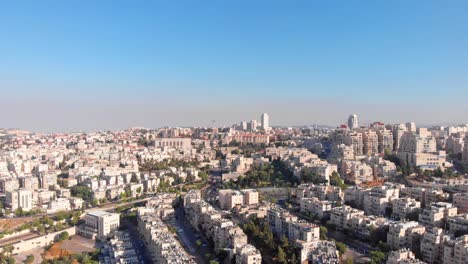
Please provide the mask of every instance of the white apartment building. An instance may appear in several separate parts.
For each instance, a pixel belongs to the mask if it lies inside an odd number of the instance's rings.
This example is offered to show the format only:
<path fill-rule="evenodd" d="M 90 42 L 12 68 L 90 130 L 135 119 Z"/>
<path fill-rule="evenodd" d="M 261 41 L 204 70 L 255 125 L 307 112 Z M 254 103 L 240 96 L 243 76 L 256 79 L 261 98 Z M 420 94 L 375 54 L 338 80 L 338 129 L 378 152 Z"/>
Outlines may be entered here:
<path fill-rule="evenodd" d="M 301 198 L 300 201 L 300 211 L 303 213 L 309 213 L 319 218 L 319 219 L 328 218 L 330 214 L 330 212 L 333 206 L 333 202 L 327 201 L 323 201 L 315 197 L 311 197 L 313 198 Z"/>
<path fill-rule="evenodd" d="M 450 217 L 457 215 L 457 208 L 450 203 L 438 202 L 439 203 L 434 203 L 430 206 L 423 209 L 419 216 L 419 222 L 427 227 L 444 227 L 446 220 Z"/>
<path fill-rule="evenodd" d="M 0 192 L 1 192 L 5 193 L 14 191 L 20 188 L 19 182 L 17 179 L 11 178 L 1 178 L 0 181 Z"/>
<path fill-rule="evenodd" d="M 177 149 L 190 150 L 192 147 L 191 142 L 191 138 L 158 138 L 154 140 L 155 147 L 160 148 L 173 148 Z"/>
<path fill-rule="evenodd" d="M 427 189 L 419 187 L 407 187 L 402 189 L 401 188 L 401 192 L 402 196 L 410 197 L 415 199 L 420 202 L 423 207 L 429 206 L 433 203 L 439 202 L 447 199 L 449 196 L 448 194 L 443 192 L 443 190 L 437 189 Z"/>
<path fill-rule="evenodd" d="M 410 165 L 420 167 L 424 169 L 430 169 L 443 168 L 446 161 L 446 155 L 445 151 L 441 151 L 437 152 L 436 141 L 433 137 L 421 134 L 419 135 L 415 133 L 406 132 L 402 137 L 399 144 L 399 148 L 397 153 L 398 157 L 401 161 L 405 162 Z"/>
<path fill-rule="evenodd" d="M 406 126 L 403 124 L 397 124 L 392 127 L 392 131 L 394 144 L 394 150 L 398 150 L 401 139 L 401 138 L 405 132 L 407 132 Z"/>
<path fill-rule="evenodd" d="M 468 263 L 468 235 L 464 235 L 453 240 L 445 242 L 444 249 L 443 263 L 446 264 L 464 264 Z"/>
<path fill-rule="evenodd" d="M 373 169 L 370 165 L 364 164 L 358 161 L 354 161 L 344 160 L 341 163 L 341 168 L 340 173 L 346 181 L 354 184 L 358 185 L 365 182 L 372 181 L 373 179 Z"/>
<path fill-rule="evenodd" d="M 6 202 L 7 206 L 11 208 L 12 212 L 20 208 L 25 211 L 27 211 L 31 210 L 35 207 L 33 197 L 33 193 L 31 190 L 19 189 L 20 190 L 6 192 Z"/>
<path fill-rule="evenodd" d="M 406 125 L 406 130 L 409 132 L 413 132 L 413 133 L 417 131 L 417 128 L 415 123 L 413 122 L 408 122 L 404 125 Z"/>
<path fill-rule="evenodd" d="M 369 129 L 364 131 L 363 136 L 363 151 L 365 155 L 374 155 L 379 153 L 379 137 L 376 131 Z"/>
<path fill-rule="evenodd" d="M 349 116 L 348 121 L 348 125 L 349 129 L 355 129 L 359 128 L 358 120 L 358 116 L 355 114 L 353 114 Z"/>
<path fill-rule="evenodd" d="M 330 223 L 334 225 L 337 230 L 344 230 L 351 229 L 351 222 L 350 220 L 355 217 L 364 216 L 364 211 L 358 210 L 346 205 L 342 205 L 344 206 L 332 208 L 330 212 Z"/>
<path fill-rule="evenodd" d="M 269 121 L 269 115 L 267 113 L 263 113 L 261 117 L 261 125 L 262 129 L 266 131 L 270 130 Z"/>
<path fill-rule="evenodd" d="M 364 153 L 364 146 L 363 133 L 356 131 L 350 131 L 346 133 L 345 140 L 345 144 L 349 146 L 352 146 L 353 150 L 355 156 L 362 156 Z"/>
<path fill-rule="evenodd" d="M 321 185 L 315 185 L 311 183 L 301 184 L 296 188 L 296 196 L 299 202 L 301 198 L 310 198 L 315 197 L 322 201 L 341 202 L 343 201 L 344 195 L 342 189 L 336 186 L 326 185 L 327 186 Z"/>
<path fill-rule="evenodd" d="M 55 200 L 53 200 L 49 202 L 48 206 L 47 213 L 53 213 L 61 211 L 67 211 L 71 210 L 71 206 L 70 201 L 68 198 L 58 198 Z"/>
<path fill-rule="evenodd" d="M 452 235 L 453 234 L 457 235 L 460 233 L 464 234 L 468 234 L 468 213 L 464 214 L 460 214 L 455 216 L 451 216 L 447 218 L 448 228 L 448 229 Z"/>
<path fill-rule="evenodd" d="M 414 250 L 418 244 L 417 242 L 422 235 L 423 235 L 425 231 L 425 227 L 414 221 L 409 222 L 397 222 L 390 224 L 388 233 L 387 234 L 387 242 L 390 246 L 392 250 L 397 250 L 407 248 Z"/>
<path fill-rule="evenodd" d="M 78 232 L 82 235 L 86 237 L 100 239 L 106 239 L 109 234 L 113 231 L 118 229 L 120 224 L 120 215 L 115 213 L 110 213 L 103 211 L 93 211 L 86 214 L 85 219 L 85 224 L 78 229 Z"/>
<path fill-rule="evenodd" d="M 261 264 L 261 260 L 262 260 L 260 252 L 253 246 L 249 244 L 246 244 L 236 249 L 237 254 L 236 257 L 236 264 Z"/>
<path fill-rule="evenodd" d="M 429 264 L 433 264 L 442 263 L 443 256 L 444 252 L 444 243 L 449 240 L 449 237 L 445 234 L 443 229 L 435 227 L 433 228 L 427 229 L 422 238 L 420 244 L 420 250 L 422 258 L 425 262 Z"/>
<path fill-rule="evenodd" d="M 246 189 L 239 191 L 227 189 L 227 190 L 219 190 L 219 196 L 218 200 L 221 208 L 229 210 L 237 206 L 242 206 L 246 205 L 248 206 L 258 204 L 259 200 L 259 195 L 257 191 L 253 189 Z"/>
<path fill-rule="evenodd" d="M 240 191 L 230 190 L 220 190 L 219 193 L 219 203 L 221 208 L 229 210 L 233 208 L 238 205 L 242 206 L 244 201 L 244 198 Z"/>
<path fill-rule="evenodd" d="M 458 208 L 458 213 L 462 214 L 467 213 L 468 213 L 468 193 L 456 193 L 454 194 L 453 195 L 453 205 Z"/>
<path fill-rule="evenodd" d="M 386 185 L 371 188 L 369 192 L 364 195 L 363 206 L 364 212 L 368 215 L 374 215 L 381 216 L 386 215 L 388 210 L 392 207 L 392 201 L 399 198 L 400 186 L 391 184 L 384 184 Z"/>
<path fill-rule="evenodd" d="M 400 249 L 402 250 L 394 251 L 390 252 L 387 260 L 386 264 L 424 264 L 426 263 L 417 259 L 416 259 L 414 254 L 411 250 L 407 249 Z"/>
<path fill-rule="evenodd" d="M 394 137 L 392 131 L 393 130 L 381 129 L 377 131 L 378 136 L 379 148 L 379 153 L 385 153 L 385 150 L 393 151 L 394 149 Z"/>
<path fill-rule="evenodd" d="M 354 160 L 355 157 L 353 147 L 345 145 L 346 144 L 341 144 L 337 145 L 334 145 L 328 158 L 329 163 L 338 163 L 342 160 Z"/>
<path fill-rule="evenodd" d="M 421 202 L 415 200 L 415 199 L 407 197 L 403 197 L 405 198 L 401 198 L 393 200 L 392 205 L 392 216 L 397 219 L 404 220 L 419 214 L 421 210 Z"/>

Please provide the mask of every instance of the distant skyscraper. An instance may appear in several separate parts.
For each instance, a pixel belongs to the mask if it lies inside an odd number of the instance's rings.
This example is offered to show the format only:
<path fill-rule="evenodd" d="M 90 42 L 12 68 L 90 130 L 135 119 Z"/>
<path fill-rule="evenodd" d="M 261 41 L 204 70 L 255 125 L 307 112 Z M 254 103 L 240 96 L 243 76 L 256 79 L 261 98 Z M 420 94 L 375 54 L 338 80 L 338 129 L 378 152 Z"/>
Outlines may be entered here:
<path fill-rule="evenodd" d="M 267 113 L 263 113 L 261 117 L 261 123 L 262 129 L 267 130 L 269 130 L 270 126 L 269 128 L 269 115 Z"/>
<path fill-rule="evenodd" d="M 247 129 L 250 131 L 255 131 L 257 129 L 258 125 L 258 124 L 257 120 L 251 120 L 248 124 Z"/>
<path fill-rule="evenodd" d="M 414 134 L 417 130 L 416 125 L 414 122 L 408 122 L 407 124 L 406 122 L 406 127 L 408 132 L 413 132 Z"/>
<path fill-rule="evenodd" d="M 246 130 L 247 130 L 248 125 L 247 121 L 242 121 L 241 124 L 241 129 L 245 131 Z"/>
<path fill-rule="evenodd" d="M 358 122 L 358 118 L 356 114 L 353 114 L 349 116 L 348 121 L 348 126 L 350 129 L 354 129 L 359 127 Z"/>

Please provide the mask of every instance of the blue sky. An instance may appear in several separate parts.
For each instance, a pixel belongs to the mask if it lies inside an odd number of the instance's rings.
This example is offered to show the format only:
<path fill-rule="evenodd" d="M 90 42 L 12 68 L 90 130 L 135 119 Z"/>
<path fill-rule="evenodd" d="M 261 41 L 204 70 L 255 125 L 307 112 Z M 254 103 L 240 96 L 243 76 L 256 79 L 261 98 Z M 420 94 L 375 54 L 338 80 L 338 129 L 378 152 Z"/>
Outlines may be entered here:
<path fill-rule="evenodd" d="M 206 120 L 216 119 L 221 124 L 256 118 L 263 112 L 271 112 L 273 124 L 303 124 L 322 123 L 334 125 L 344 121 L 349 113 L 357 112 L 363 120 L 397 122 L 413 120 L 423 124 L 468 122 L 468 27 L 468 2 L 464 1 L 373 1 L 12 1 L 0 3 L 0 118 L 4 123 L 0 127 L 17 127 L 39 130 L 61 130 L 122 128 L 139 125 L 150 127 L 165 125 L 203 125 Z"/>

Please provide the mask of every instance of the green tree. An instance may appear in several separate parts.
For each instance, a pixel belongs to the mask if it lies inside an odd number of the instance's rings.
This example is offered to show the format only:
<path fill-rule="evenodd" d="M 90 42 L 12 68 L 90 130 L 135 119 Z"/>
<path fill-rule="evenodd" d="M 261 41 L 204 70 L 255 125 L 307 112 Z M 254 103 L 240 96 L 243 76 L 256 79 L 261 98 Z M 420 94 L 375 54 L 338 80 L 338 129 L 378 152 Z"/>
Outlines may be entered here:
<path fill-rule="evenodd" d="M 62 221 L 62 220 L 70 218 L 70 213 L 68 213 L 64 211 L 60 211 L 58 212 L 57 212 L 55 216 L 56 216 L 57 221 Z"/>
<path fill-rule="evenodd" d="M 209 178 L 207 173 L 202 171 L 201 172 L 200 171 L 198 175 L 203 181 L 207 181 L 208 179 Z"/>
<path fill-rule="evenodd" d="M 328 229 L 324 226 L 320 226 L 320 238 L 321 240 L 325 240 L 329 237 L 327 235 L 328 233 Z"/>
<path fill-rule="evenodd" d="M 339 187 L 344 190 L 345 189 L 347 188 L 347 185 L 345 184 L 343 180 L 338 173 L 334 171 L 331 176 L 330 179 L 330 185 L 336 186 Z"/>
<path fill-rule="evenodd" d="M 79 222 L 80 216 L 80 212 L 74 212 L 72 217 L 70 221 L 71 225 L 75 226 Z"/>
<path fill-rule="evenodd" d="M 289 243 L 288 238 L 287 238 L 284 236 L 282 236 L 280 240 L 281 244 L 280 248 L 281 247 L 285 249 L 287 249 L 289 247 Z"/>
<path fill-rule="evenodd" d="M 202 245 L 202 242 L 199 238 L 197 241 L 196 239 L 196 244 L 198 248 L 199 246 L 199 249 Z"/>
<path fill-rule="evenodd" d="M 3 247 L 2 252 L 9 257 L 11 257 L 12 253 L 13 253 L 14 247 L 13 245 L 7 245 Z"/>
<path fill-rule="evenodd" d="M 78 197 L 90 203 L 93 199 L 93 195 L 92 191 L 88 186 L 84 185 L 76 185 L 72 187 L 71 188 L 71 192 L 72 196 Z"/>
<path fill-rule="evenodd" d="M 26 264 L 32 264 L 34 261 L 34 256 L 32 255 L 28 255 L 25 261 Z"/>
<path fill-rule="evenodd" d="M 63 231 L 65 232 L 60 233 L 58 239 L 58 241 L 63 241 L 68 239 L 69 237 L 69 233 L 67 231 Z"/>
<path fill-rule="evenodd" d="M 295 253 L 294 252 L 291 256 L 290 261 L 291 264 L 295 264 L 298 263 L 297 257 Z"/>
<path fill-rule="evenodd" d="M 384 242 L 380 241 L 379 240 L 378 246 L 381 251 L 385 253 L 387 253 L 391 251 L 391 249 L 390 245 Z"/>
<path fill-rule="evenodd" d="M 347 250 L 347 246 L 344 243 L 340 242 L 335 242 L 336 244 L 336 246 L 340 254 L 341 255 L 345 254 Z"/>
<path fill-rule="evenodd" d="M 287 263 L 286 255 L 283 249 L 284 248 L 278 247 L 277 258 L 279 263 Z"/>
<path fill-rule="evenodd" d="M 370 254 L 370 259 L 371 257 L 370 264 L 379 264 L 384 263 L 384 262 L 386 258 L 386 254 L 384 252 L 378 251 L 371 251 Z"/>

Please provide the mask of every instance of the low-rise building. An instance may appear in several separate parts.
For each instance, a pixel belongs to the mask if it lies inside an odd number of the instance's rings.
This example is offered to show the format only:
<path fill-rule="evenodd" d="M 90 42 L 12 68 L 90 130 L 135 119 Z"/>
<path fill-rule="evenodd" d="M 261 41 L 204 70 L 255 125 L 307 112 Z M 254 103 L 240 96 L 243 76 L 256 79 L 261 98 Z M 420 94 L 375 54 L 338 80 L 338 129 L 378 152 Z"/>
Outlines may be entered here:
<path fill-rule="evenodd" d="M 399 186 L 391 184 L 385 184 L 385 185 L 372 188 L 364 195 L 363 206 L 364 212 L 369 215 L 375 215 L 380 216 L 387 215 L 392 206 L 392 201 L 399 198 L 399 190 L 400 190 Z"/>
<path fill-rule="evenodd" d="M 444 250 L 443 261 L 444 264 L 466 264 L 468 261 L 468 235 L 464 235 L 453 240 L 447 241 L 444 246 Z"/>
<path fill-rule="evenodd" d="M 56 198 L 58 199 L 49 202 L 47 210 L 47 213 L 53 213 L 61 211 L 67 211 L 71 210 L 71 205 L 69 199 L 65 198 Z"/>
<path fill-rule="evenodd" d="M 343 202 L 344 194 L 342 189 L 336 186 L 326 185 L 316 185 L 309 183 L 299 185 L 296 189 L 296 194 L 298 201 L 302 198 L 310 198 L 315 197 L 323 201 L 339 202 Z"/>
<path fill-rule="evenodd" d="M 300 199 L 300 212 L 310 214 L 320 219 L 329 218 L 333 203 L 329 201 L 322 201 L 315 197 L 311 197 L 313 198 L 304 198 Z"/>
<path fill-rule="evenodd" d="M 22 189 L 18 189 L 20 190 L 12 191 L 8 191 L 6 194 L 6 203 L 9 208 L 13 211 L 20 209 L 27 211 L 31 210 L 35 207 L 34 205 L 33 196 L 33 192 L 30 190 Z"/>
<path fill-rule="evenodd" d="M 468 214 L 461 214 L 454 216 L 450 216 L 447 218 L 448 228 L 451 234 L 454 234 L 458 236 L 460 234 L 468 234 Z"/>
<path fill-rule="evenodd" d="M 359 210 L 346 205 L 342 205 L 344 206 L 333 208 L 330 212 L 330 224 L 334 225 L 337 230 L 347 230 L 352 228 L 351 226 L 351 222 L 350 220 L 355 217 L 364 216 L 364 211 Z"/>
<path fill-rule="evenodd" d="M 262 264 L 261 260 L 262 260 L 260 252 L 253 246 L 249 244 L 247 244 L 242 246 L 235 251 L 238 252 L 238 253 L 236 257 L 236 264 Z"/>
<path fill-rule="evenodd" d="M 419 215 L 419 222 L 425 226 L 430 227 L 444 227 L 448 217 L 457 216 L 457 208 L 452 205 L 453 204 L 443 202 L 433 203 L 430 207 L 426 207 Z"/>
<path fill-rule="evenodd" d="M 310 242 L 307 246 L 300 248 L 300 263 L 304 263 L 306 261 L 313 264 L 337 264 L 341 263 L 339 253 L 334 242 L 321 240 L 317 241 Z"/>
<path fill-rule="evenodd" d="M 425 227 L 414 221 L 406 222 L 400 222 L 402 221 L 390 224 L 388 233 L 387 234 L 387 242 L 390 246 L 392 250 L 397 250 L 407 248 L 414 250 L 416 250 L 418 246 L 418 242 L 420 238 L 425 232 Z"/>
<path fill-rule="evenodd" d="M 427 229 L 422 238 L 420 244 L 420 249 L 421 255 L 423 260 L 429 264 L 433 264 L 442 263 L 444 248 L 444 243 L 449 240 L 449 237 L 445 234 L 443 229 L 435 227 L 430 229 Z"/>
<path fill-rule="evenodd" d="M 413 220 L 417 220 L 419 214 L 421 210 L 421 202 L 415 200 L 415 199 L 407 197 L 403 197 L 405 198 L 401 198 L 393 200 L 392 205 L 392 216 L 397 219 L 402 220 L 406 219 Z"/>
<path fill-rule="evenodd" d="M 458 213 L 468 213 L 468 193 L 464 192 L 466 193 L 457 193 L 453 194 L 453 202 L 454 206 L 458 208 Z"/>
<path fill-rule="evenodd" d="M 407 249 L 400 249 L 402 250 L 394 251 L 390 252 L 387 260 L 386 264 L 424 264 L 426 263 L 417 259 L 416 259 L 414 254 L 411 250 Z"/>
<path fill-rule="evenodd" d="M 78 233 L 86 237 L 100 239 L 106 239 L 111 232 L 118 229 L 120 225 L 120 215 L 115 213 L 110 213 L 103 211 L 93 211 L 86 214 L 84 219 L 85 223 L 78 228 Z"/>

